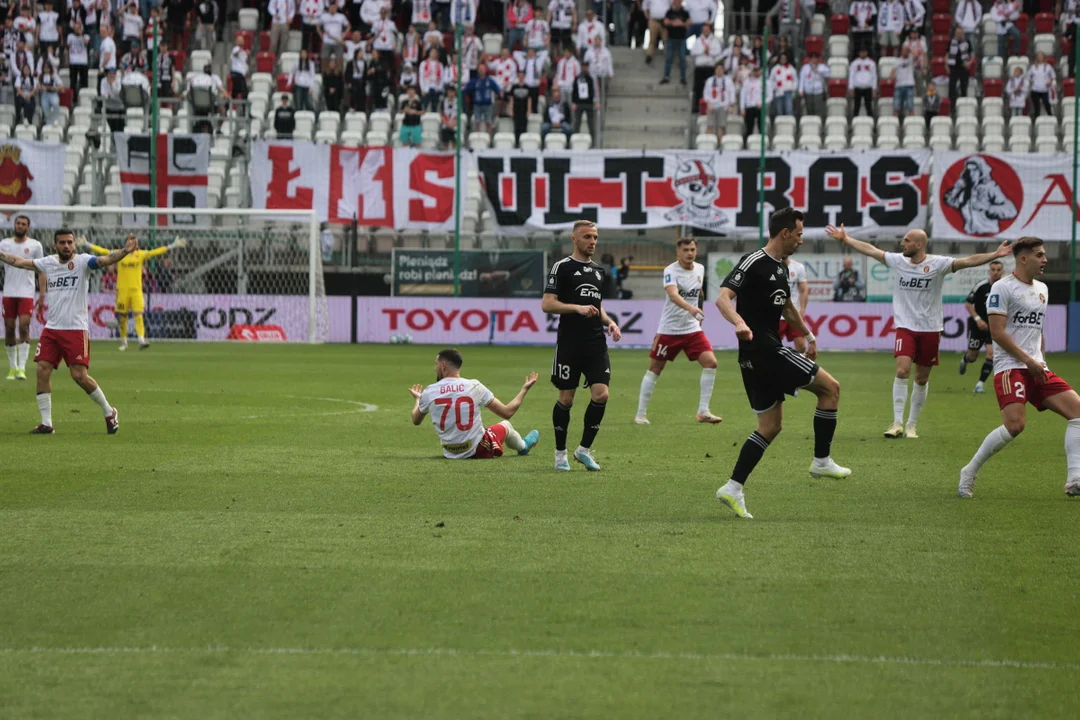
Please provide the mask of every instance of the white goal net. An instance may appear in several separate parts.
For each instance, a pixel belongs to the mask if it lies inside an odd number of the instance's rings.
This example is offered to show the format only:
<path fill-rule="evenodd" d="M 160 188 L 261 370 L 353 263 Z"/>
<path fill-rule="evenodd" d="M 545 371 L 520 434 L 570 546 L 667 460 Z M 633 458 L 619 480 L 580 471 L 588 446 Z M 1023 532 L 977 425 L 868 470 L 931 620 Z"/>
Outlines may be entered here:
<path fill-rule="evenodd" d="M 3 234 L 10 237 L 12 220 L 25 213 L 32 221 L 29 236 L 41 242 L 47 255 L 52 252 L 54 232 L 61 227 L 71 229 L 85 244 L 79 251 L 99 254 L 122 247 L 129 232 L 136 235 L 145 254 L 93 274 L 90 292 L 90 330 L 92 339 L 119 339 L 119 328 L 126 325 L 128 336 L 134 339 L 136 330 L 133 313 L 141 301 L 147 340 L 247 340 L 304 342 L 327 342 L 330 333 L 317 217 L 311 211 L 183 210 L 189 223 L 178 224 L 173 216 L 168 226 L 148 228 L 146 215 L 134 216 L 131 208 L 74 206 L 54 207 L 0 205 L 0 212 L 9 217 Z M 119 323 L 117 305 L 128 308 L 130 322 Z M 36 319 L 31 333 L 37 338 L 41 327 Z M 177 209 L 153 209 L 165 215 Z"/>

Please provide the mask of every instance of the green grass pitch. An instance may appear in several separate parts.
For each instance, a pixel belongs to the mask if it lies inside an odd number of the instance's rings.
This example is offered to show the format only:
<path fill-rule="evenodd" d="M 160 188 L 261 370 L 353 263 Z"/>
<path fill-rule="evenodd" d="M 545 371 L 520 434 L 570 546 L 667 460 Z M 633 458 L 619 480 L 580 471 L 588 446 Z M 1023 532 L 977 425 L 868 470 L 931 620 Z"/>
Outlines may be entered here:
<path fill-rule="evenodd" d="M 465 376 L 478 377 L 506 402 L 530 369 L 542 375 L 513 424 L 543 435 L 532 457 L 443 462 L 432 427 L 410 425 L 408 385 L 431 382 L 434 348 L 409 346 L 287 346 L 158 344 L 144 354 L 97 342 L 92 372 L 120 412 L 121 434 L 107 437 L 99 411 L 60 370 L 54 381 L 55 436 L 27 436 L 37 417 L 32 381 L 0 383 L 3 473 L 0 479 L 0 718 L 359 718 L 1076 717 L 1080 653 L 1080 503 L 1064 497 L 1063 419 L 1030 411 L 1027 432 L 987 465 L 970 502 L 955 497 L 958 471 L 999 418 L 994 397 L 971 395 L 978 364 L 959 378 L 952 354 L 934 372 L 918 441 L 886 441 L 880 435 L 891 419 L 892 358 L 884 354 L 823 354 L 822 363 L 843 385 L 834 457 L 855 471 L 847 481 L 810 479 L 812 397 L 786 402 L 786 427 L 746 486 L 752 521 L 738 521 L 714 499 L 753 423 L 731 353 L 722 353 L 713 409 L 726 419 L 719 427 L 694 423 L 699 370 L 681 360 L 663 372 L 650 409 L 651 427 L 632 425 L 645 351 L 612 352 L 612 397 L 595 449 L 602 473 L 552 471 L 550 349 L 465 347 Z M 1080 384 L 1080 358 L 1055 355 L 1050 367 Z M 574 408 L 570 445 L 577 445 L 583 409 Z"/>

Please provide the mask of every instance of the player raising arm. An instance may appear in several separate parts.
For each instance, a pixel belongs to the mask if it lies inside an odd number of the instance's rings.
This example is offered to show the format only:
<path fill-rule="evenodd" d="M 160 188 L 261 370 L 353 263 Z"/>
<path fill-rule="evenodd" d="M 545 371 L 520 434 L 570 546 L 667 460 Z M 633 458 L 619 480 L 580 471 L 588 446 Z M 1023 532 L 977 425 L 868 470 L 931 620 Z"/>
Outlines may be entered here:
<path fill-rule="evenodd" d="M 131 254 L 120 263 L 117 274 L 115 314 L 118 322 L 120 341 L 119 351 L 127 350 L 128 324 L 128 313 L 133 314 L 140 351 L 150 347 L 145 338 L 145 327 L 144 320 L 145 300 L 143 292 L 143 268 L 146 260 L 166 253 L 175 248 L 186 247 L 187 241 L 183 238 L 176 238 L 172 244 L 150 250 L 139 250 Z M 81 251 L 85 246 L 96 255 L 106 255 L 110 253 L 109 249 L 96 245 L 87 243 L 81 236 L 78 240 Z"/>
<path fill-rule="evenodd" d="M 857 240 L 848 235 L 843 224 L 838 228 L 830 225 L 825 229 L 828 235 L 860 253 L 876 260 L 892 269 L 895 280 L 892 294 L 896 337 L 894 348 L 896 367 L 893 391 L 893 424 L 884 432 L 885 438 L 918 438 L 916 425 L 926 400 L 931 369 L 938 364 L 938 351 L 943 324 L 942 298 L 944 281 L 948 273 L 985 264 L 1010 253 L 1009 242 L 1005 240 L 996 251 L 957 258 L 927 254 L 928 237 L 923 230 L 910 230 L 900 242 L 901 253 L 886 252 L 868 243 Z M 913 362 L 916 367 L 909 415 L 905 425 L 904 412 L 908 397 L 908 380 Z"/>
<path fill-rule="evenodd" d="M 31 261 L 0 251 L 0 261 L 17 268 L 38 271 L 46 275 L 51 305 L 47 322 L 39 340 L 35 354 L 37 366 L 37 401 L 41 417 L 41 423 L 32 430 L 31 434 L 53 434 L 51 395 L 51 375 L 62 359 L 67 364 L 72 378 L 102 409 L 108 433 L 113 435 L 119 430 L 117 409 L 110 406 L 102 390 L 88 372 L 90 361 L 88 306 L 89 271 L 115 264 L 138 249 L 138 241 L 134 235 L 129 235 L 125 247 L 99 258 L 86 254 L 76 254 L 74 232 L 61 228 L 54 233 L 55 254 Z"/>
<path fill-rule="evenodd" d="M 1049 409 L 1066 418 L 1065 443 L 1067 474 L 1064 491 L 1070 496 L 1080 496 L 1080 396 L 1061 378 L 1047 368 L 1044 355 L 1043 325 L 1048 303 L 1048 287 L 1036 278 L 1044 274 L 1047 258 L 1042 239 L 1022 236 L 1013 247 L 1016 264 L 1013 274 L 994 283 L 987 298 L 987 310 L 994 347 L 994 388 L 998 398 L 1003 424 L 989 433 L 968 465 L 961 469 L 958 493 L 960 497 L 971 498 L 978 472 L 988 460 L 1024 430 L 1026 419 L 1026 403 L 1031 403 L 1039 412 Z"/>
<path fill-rule="evenodd" d="M 770 239 L 763 249 L 744 255 L 722 283 L 717 305 L 724 318 L 733 325 L 739 342 L 739 364 L 751 409 L 758 415 L 757 428 L 744 443 L 729 481 L 717 491 L 717 497 L 739 517 L 752 518 L 745 506 L 743 487 L 749 476 L 781 429 L 785 395 L 796 395 L 798 390 L 805 388 L 818 397 L 813 423 L 815 438 L 814 459 L 809 472 L 814 477 L 845 478 L 852 472 L 830 459 L 831 444 L 836 428 L 840 385 L 832 376 L 814 362 L 817 355 L 816 341 L 791 298 L 787 268 L 783 261 L 802 245 L 803 213 L 785 207 L 773 213 L 769 220 Z M 782 345 L 778 330 L 780 315 L 807 339 L 806 357 Z"/>
<path fill-rule="evenodd" d="M 705 315 L 699 306 L 704 276 L 704 267 L 696 262 L 697 246 L 694 237 L 679 238 L 676 244 L 678 260 L 664 268 L 663 285 L 667 295 L 658 328 L 650 354 L 650 365 L 641 383 L 638 409 L 634 420 L 635 424 L 650 424 L 646 416 L 647 407 L 659 376 L 668 361 L 674 360 L 683 351 L 691 362 L 698 361 L 701 367 L 699 406 L 696 417 L 698 423 L 719 424 L 723 419 L 712 414 L 709 408 L 715 382 L 717 363 L 711 344 L 700 327 Z"/>
<path fill-rule="evenodd" d="M 478 380 L 461 378 L 462 355 L 455 349 L 444 349 L 438 353 L 435 362 L 436 382 L 426 388 L 418 384 L 408 389 L 416 401 L 410 414 L 413 425 L 420 425 L 428 413 L 432 413 L 432 422 L 441 440 L 444 457 L 450 459 L 488 459 L 503 456 L 503 445 L 526 456 L 539 439 L 538 430 L 532 430 L 524 438 L 514 430 L 509 421 L 521 406 L 525 396 L 537 381 L 539 375 L 531 373 L 515 398 L 504 405 Z M 480 417 L 482 407 L 501 417 L 503 421 L 485 429 Z"/>
<path fill-rule="evenodd" d="M 611 374 L 605 332 L 616 342 L 621 339 L 621 330 L 603 309 L 601 289 L 604 285 L 606 269 L 591 260 L 596 249 L 598 234 L 595 224 L 590 221 L 579 220 L 574 223 L 571 237 L 574 247 L 573 254 L 554 263 L 549 273 L 541 304 L 542 312 L 560 315 L 551 382 L 560 391 L 552 414 L 555 439 L 555 470 L 570 471 L 566 450 L 566 440 L 575 393 L 582 376 L 590 392 L 590 402 L 584 414 L 584 429 L 580 444 L 573 457 L 590 471 L 599 471 L 600 467 L 591 454 L 591 447 L 605 413 Z"/>
<path fill-rule="evenodd" d="M 3 314 L 5 329 L 5 341 L 9 367 L 8 380 L 26 380 L 25 366 L 29 353 L 30 327 L 35 305 L 34 271 L 13 268 L 4 272 L 3 304 Z M 0 240 L 0 251 L 28 260 L 38 259 L 45 256 L 40 242 L 28 236 L 30 221 L 26 215 L 17 215 L 14 222 L 14 232 L 12 237 Z M 44 323 L 44 312 L 46 300 L 47 281 L 43 274 L 38 273 L 39 281 L 37 312 L 39 320 Z M 18 342 L 16 342 L 16 323 L 18 327 Z"/>

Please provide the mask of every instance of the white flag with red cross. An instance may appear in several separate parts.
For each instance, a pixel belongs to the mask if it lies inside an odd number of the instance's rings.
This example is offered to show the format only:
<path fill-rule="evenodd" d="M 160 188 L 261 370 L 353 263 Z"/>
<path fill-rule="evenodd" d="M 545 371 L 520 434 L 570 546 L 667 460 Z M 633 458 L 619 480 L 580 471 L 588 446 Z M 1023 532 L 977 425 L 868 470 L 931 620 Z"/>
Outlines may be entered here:
<path fill-rule="evenodd" d="M 122 189 L 122 206 L 127 207 L 157 207 L 201 209 L 208 207 L 207 189 L 210 160 L 211 138 L 205 134 L 189 135 L 159 134 L 154 142 L 156 152 L 154 174 L 156 195 L 152 196 L 150 152 L 151 135 L 118 134 L 114 135 Z M 158 215 L 157 225 L 170 227 L 204 225 L 209 224 L 209 217 L 180 212 Z M 148 214 L 125 216 L 125 221 L 138 225 L 149 225 Z"/>

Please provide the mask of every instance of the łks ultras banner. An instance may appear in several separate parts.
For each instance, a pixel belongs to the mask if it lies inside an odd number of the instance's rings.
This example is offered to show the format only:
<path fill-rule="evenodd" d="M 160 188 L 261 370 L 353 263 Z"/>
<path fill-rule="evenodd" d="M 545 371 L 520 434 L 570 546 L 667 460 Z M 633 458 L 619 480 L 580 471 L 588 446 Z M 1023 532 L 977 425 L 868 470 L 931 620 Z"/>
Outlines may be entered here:
<path fill-rule="evenodd" d="M 577 220 L 591 220 L 606 230 L 684 226 L 732 237 L 758 237 L 760 155 L 748 152 L 728 153 L 665 151 L 600 151 L 529 153 L 517 151 L 485 151 L 477 153 L 477 166 L 494 219 L 502 233 L 568 229 Z M 852 233 L 872 238 L 898 236 L 910 227 L 926 225 L 931 151 L 878 151 L 826 154 L 803 152 L 770 153 L 766 158 L 763 181 L 766 212 L 789 205 L 806 213 L 805 237 L 824 237 L 824 226 L 844 223 Z"/>
<path fill-rule="evenodd" d="M 972 240 L 985 238 L 991 240 L 1015 239 L 1025 236 L 1036 236 L 1048 241 L 1067 241 L 1071 239 L 1072 210 L 1071 202 L 1074 192 L 1071 186 L 1072 155 L 1024 153 L 968 154 L 957 152 L 935 152 L 934 157 L 934 185 L 933 238 L 948 240 Z"/>

